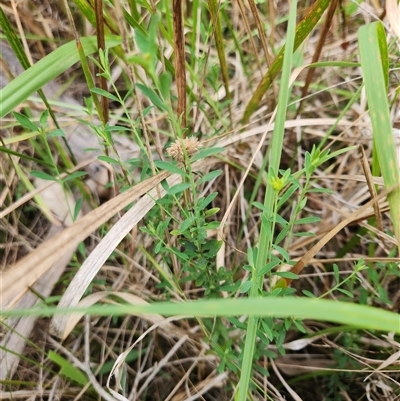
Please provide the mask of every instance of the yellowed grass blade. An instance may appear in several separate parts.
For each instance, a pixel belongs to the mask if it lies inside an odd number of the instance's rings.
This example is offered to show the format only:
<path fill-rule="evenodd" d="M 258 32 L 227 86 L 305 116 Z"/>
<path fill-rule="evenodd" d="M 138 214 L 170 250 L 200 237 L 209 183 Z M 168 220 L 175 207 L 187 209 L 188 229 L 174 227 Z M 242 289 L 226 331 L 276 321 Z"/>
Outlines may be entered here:
<path fill-rule="evenodd" d="M 61 308 L 66 308 L 76 306 L 92 281 L 94 277 L 117 246 L 140 220 L 145 216 L 154 205 L 159 193 L 161 197 L 165 195 L 165 190 L 160 188 L 154 188 L 149 194 L 143 197 L 133 206 L 123 216 L 110 230 L 85 261 L 71 281 L 58 306 Z M 67 324 L 70 319 L 70 315 L 54 315 L 51 325 L 51 330 L 52 334 L 64 338 Z M 171 187 L 181 181 L 181 176 L 174 175 L 167 180 Z"/>

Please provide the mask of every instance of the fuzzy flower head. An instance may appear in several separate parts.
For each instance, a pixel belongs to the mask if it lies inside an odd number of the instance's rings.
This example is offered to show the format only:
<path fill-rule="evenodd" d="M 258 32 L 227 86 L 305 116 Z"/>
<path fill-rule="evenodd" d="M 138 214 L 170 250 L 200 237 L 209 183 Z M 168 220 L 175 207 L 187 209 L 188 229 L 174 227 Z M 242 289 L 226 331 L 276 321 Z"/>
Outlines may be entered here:
<path fill-rule="evenodd" d="M 185 158 L 185 152 L 190 157 L 198 151 L 200 144 L 197 138 L 193 137 L 189 137 L 182 139 L 178 139 L 173 143 L 171 145 L 167 150 L 167 155 L 179 162 L 183 162 Z"/>

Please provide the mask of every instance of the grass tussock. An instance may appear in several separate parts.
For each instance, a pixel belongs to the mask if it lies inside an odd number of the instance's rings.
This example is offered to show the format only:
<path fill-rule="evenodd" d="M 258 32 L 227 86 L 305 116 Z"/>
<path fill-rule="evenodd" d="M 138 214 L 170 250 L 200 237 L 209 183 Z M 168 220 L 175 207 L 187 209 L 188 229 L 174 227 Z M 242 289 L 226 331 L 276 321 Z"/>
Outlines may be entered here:
<path fill-rule="evenodd" d="M 17 2 L 10 0 L 0 5 L 0 165 L 1 311 L 0 399 L 181 401 L 186 400 L 399 400 L 400 306 L 399 242 L 400 238 L 398 20 L 400 12 L 396 1 L 387 1 L 384 9 L 378 1 L 215 1 L 67 1 Z"/>

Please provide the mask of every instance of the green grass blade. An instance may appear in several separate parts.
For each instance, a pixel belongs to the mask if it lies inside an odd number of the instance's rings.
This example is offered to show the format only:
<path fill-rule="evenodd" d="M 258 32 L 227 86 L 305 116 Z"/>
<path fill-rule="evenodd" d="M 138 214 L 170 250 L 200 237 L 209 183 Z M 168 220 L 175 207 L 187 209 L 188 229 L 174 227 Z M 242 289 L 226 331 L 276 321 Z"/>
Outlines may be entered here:
<path fill-rule="evenodd" d="M 14 30 L 6 16 L 1 7 L 0 8 L 0 26 L 3 30 L 6 37 L 14 53 L 25 70 L 29 69 L 31 66 L 30 62 L 26 54 L 21 42 L 17 36 Z M 41 98 L 46 106 L 57 128 L 61 128 L 60 127 L 52 109 L 42 89 L 38 89 L 38 93 Z M 69 149 L 71 156 L 72 154 L 66 141 L 63 139 L 66 145 L 66 146 Z"/>
<path fill-rule="evenodd" d="M 342 302 L 329 300 L 291 297 L 265 298 L 217 299 L 177 303 L 173 302 L 159 302 L 143 305 L 97 305 L 87 308 L 66 308 L 46 307 L 18 310 L 2 310 L 3 316 L 52 316 L 56 314 L 63 314 L 77 312 L 84 312 L 89 315 L 110 316 L 145 314 L 160 314 L 164 316 L 236 316 L 244 315 L 282 318 L 289 317 L 304 319 L 314 319 L 320 321 L 328 321 L 360 328 L 400 334 L 400 314 L 373 307 L 354 303 Z"/>
<path fill-rule="evenodd" d="M 25 53 L 22 45 L 10 23 L 2 8 L 0 6 L 0 25 L 6 37 L 16 56 L 20 62 L 24 69 L 30 68 L 30 63 Z"/>
<path fill-rule="evenodd" d="M 0 109 L 0 118 L 4 117 L 25 100 L 33 93 L 58 76 L 74 64 L 79 61 L 79 57 L 75 41 L 72 41 L 60 47 L 39 61 L 11 82 L 0 91 L 1 106 Z M 94 53 L 97 50 L 96 37 L 86 37 L 81 40 L 82 46 L 86 55 Z M 120 44 L 120 38 L 113 36 L 107 36 L 106 41 L 107 47 L 113 47 Z"/>
<path fill-rule="evenodd" d="M 269 152 L 269 169 L 278 172 L 280 164 L 282 150 L 287 107 L 289 95 L 289 84 L 295 35 L 297 3 L 297 0 L 293 0 L 290 8 L 286 47 L 288 51 L 284 53 L 282 76 L 278 102 L 277 114 Z M 247 328 L 240 381 L 237 400 L 242 401 L 246 401 L 249 382 L 251 374 L 258 322 L 258 318 L 249 318 Z M 253 273 L 253 281 L 250 295 L 254 298 L 258 297 L 262 287 L 263 275 L 258 273 L 263 267 L 267 258 L 270 248 L 271 240 L 268 233 L 273 232 L 270 222 L 268 228 L 263 221 L 261 225 L 261 230 L 257 258 L 255 262 L 255 273 Z M 274 202 L 275 192 L 272 185 L 268 185 L 265 197 L 264 205 L 268 211 L 272 211 Z M 271 217 L 269 212 L 262 212 L 267 218 Z"/>
<path fill-rule="evenodd" d="M 262 79 L 260 83 L 246 107 L 242 120 L 243 123 L 247 123 L 251 116 L 258 107 L 263 97 L 271 85 L 273 81 L 282 68 L 283 61 L 286 45 L 283 46 L 278 55 L 265 75 Z M 294 51 L 301 45 L 312 30 L 316 25 L 327 8 L 330 3 L 330 0 L 317 0 L 310 8 L 307 13 L 298 25 L 296 29 L 296 33 L 293 51 Z"/>
<path fill-rule="evenodd" d="M 73 0 L 74 4 L 76 5 L 79 10 L 86 18 L 91 24 L 91 25 L 95 27 L 96 25 L 96 19 L 93 7 L 90 6 L 90 3 L 84 0 Z"/>
<path fill-rule="evenodd" d="M 94 9 L 87 0 L 73 0 L 76 6 L 79 10 L 91 24 L 94 27 L 96 27 L 96 18 L 95 14 Z M 112 17 L 105 12 L 103 14 L 105 21 L 105 25 L 109 30 L 112 34 L 118 32 L 117 26 L 116 22 L 113 17 Z"/>
<path fill-rule="evenodd" d="M 89 382 L 87 376 L 70 362 L 60 355 L 59 355 L 53 351 L 49 351 L 48 358 L 52 361 L 57 364 L 60 368 L 60 374 L 63 375 L 69 379 L 84 386 Z"/>
<path fill-rule="evenodd" d="M 395 145 L 387 95 L 388 69 L 388 61 L 385 32 L 382 23 L 375 22 L 360 28 L 358 33 L 361 64 L 366 90 L 372 126 L 374 145 L 385 185 L 387 189 L 394 188 L 388 196 L 389 205 L 395 233 L 400 248 L 400 183 L 399 166 L 395 151 Z"/>

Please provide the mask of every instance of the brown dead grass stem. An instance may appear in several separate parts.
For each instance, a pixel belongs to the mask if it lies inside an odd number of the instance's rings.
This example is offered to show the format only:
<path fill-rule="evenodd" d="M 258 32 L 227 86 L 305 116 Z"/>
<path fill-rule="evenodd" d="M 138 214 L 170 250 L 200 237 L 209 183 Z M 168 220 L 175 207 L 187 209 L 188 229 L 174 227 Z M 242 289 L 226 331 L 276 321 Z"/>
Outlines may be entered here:
<path fill-rule="evenodd" d="M 173 5 L 174 38 L 175 69 L 176 75 L 176 82 L 178 98 L 177 114 L 182 120 L 182 128 L 186 127 L 187 102 L 186 101 L 186 77 L 185 54 L 184 22 L 183 17 L 184 13 L 183 4 L 180 0 L 174 0 Z M 186 133 L 184 135 L 186 138 Z"/>

